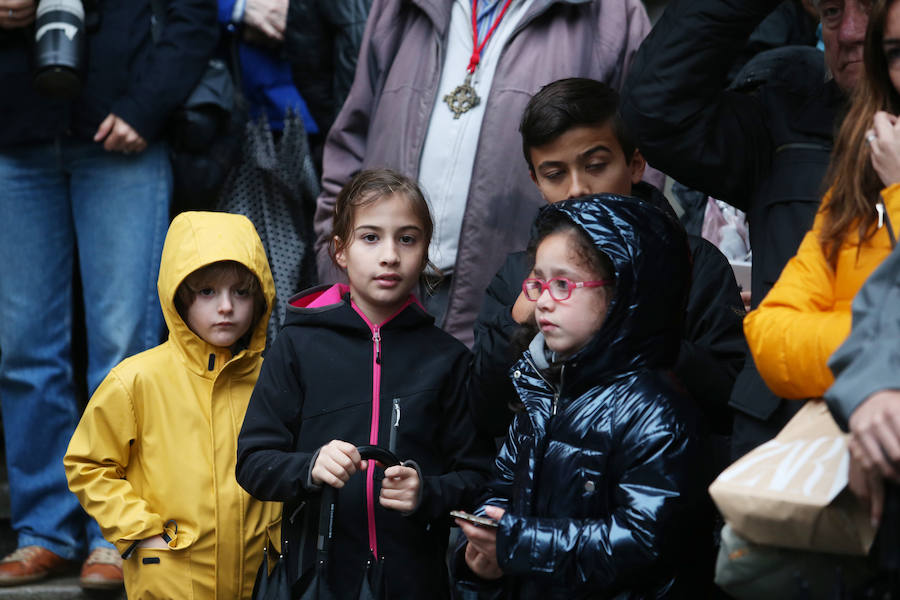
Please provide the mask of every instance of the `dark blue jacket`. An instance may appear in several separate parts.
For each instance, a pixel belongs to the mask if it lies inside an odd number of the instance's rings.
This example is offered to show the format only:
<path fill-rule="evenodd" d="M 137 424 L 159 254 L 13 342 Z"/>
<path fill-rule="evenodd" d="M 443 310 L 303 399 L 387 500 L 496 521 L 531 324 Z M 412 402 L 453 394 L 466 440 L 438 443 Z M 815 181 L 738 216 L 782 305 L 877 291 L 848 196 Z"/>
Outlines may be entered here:
<path fill-rule="evenodd" d="M 319 132 L 319 128 L 302 97 L 293 82 L 290 64 L 282 57 L 280 48 L 272 48 L 240 41 L 238 47 L 243 92 L 249 104 L 249 117 L 255 120 L 264 112 L 271 128 L 276 131 L 284 130 L 284 118 L 288 109 L 292 110 L 300 116 L 307 133 L 311 135 Z M 235 0 L 218 0 L 218 21 L 232 35 L 240 35 L 240 24 L 232 21 Z"/>
<path fill-rule="evenodd" d="M 557 378 L 548 375 L 540 334 L 510 373 L 525 410 L 517 415 L 495 465 L 497 476 L 484 503 L 506 508 L 497 536 L 498 561 L 505 574 L 504 591 L 510 598 L 659 598 L 690 597 L 686 560 L 697 561 L 691 544 L 707 537 L 697 529 L 704 484 L 700 470 L 702 451 L 697 408 L 679 390 L 668 373 L 677 360 L 690 273 L 689 252 L 684 232 L 661 211 L 633 199 L 609 195 L 600 199 L 567 201 L 548 208 L 541 218 L 562 210 L 613 260 L 617 288 L 604 325 L 586 346 L 564 362 Z"/>
<path fill-rule="evenodd" d="M 157 138 L 169 114 L 182 103 L 198 81 L 217 43 L 216 5 L 205 0 L 168 0 L 166 25 L 159 43 L 154 46 L 151 36 L 151 10 L 149 0 L 99 0 L 100 21 L 98 29 L 87 34 L 86 67 L 82 92 L 74 101 L 65 101 L 41 96 L 32 85 L 31 57 L 34 26 L 0 32 L 0 113 L 5 119 L 0 131 L 0 148 L 51 141 L 61 135 L 70 135 L 83 140 L 91 140 L 102 120 L 111 112 L 123 119 L 149 142 Z"/>

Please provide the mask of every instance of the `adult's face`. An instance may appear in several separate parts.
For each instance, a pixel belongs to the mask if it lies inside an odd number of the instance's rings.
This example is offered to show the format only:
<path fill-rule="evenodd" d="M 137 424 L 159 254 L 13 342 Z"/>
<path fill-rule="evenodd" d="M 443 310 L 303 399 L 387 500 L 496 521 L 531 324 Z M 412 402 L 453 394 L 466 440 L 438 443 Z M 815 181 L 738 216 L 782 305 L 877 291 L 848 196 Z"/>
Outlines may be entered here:
<path fill-rule="evenodd" d="M 872 0 L 821 0 L 818 5 L 822 26 L 822 35 L 825 48 L 825 61 L 839 87 L 847 93 L 853 90 L 863 70 L 863 47 L 868 19 L 868 10 Z"/>
<path fill-rule="evenodd" d="M 888 12 L 883 35 L 883 50 L 888 67 L 888 74 L 894 88 L 900 94 L 900 1 L 894 1 Z"/>

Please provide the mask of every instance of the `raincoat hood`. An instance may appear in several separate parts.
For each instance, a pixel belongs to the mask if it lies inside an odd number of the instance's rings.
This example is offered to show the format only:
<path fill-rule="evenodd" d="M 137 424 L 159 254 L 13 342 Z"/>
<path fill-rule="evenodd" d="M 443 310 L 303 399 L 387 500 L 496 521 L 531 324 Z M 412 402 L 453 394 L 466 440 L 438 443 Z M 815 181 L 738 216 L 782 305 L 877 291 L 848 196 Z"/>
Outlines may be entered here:
<path fill-rule="evenodd" d="M 242 215 L 213 212 L 184 212 L 175 217 L 169 228 L 163 250 L 157 288 L 162 309 L 169 332 L 169 339 L 185 359 L 189 368 L 200 373 L 208 372 L 208 357 L 223 350 L 208 343 L 193 332 L 179 314 L 175 305 L 175 297 L 178 287 L 190 273 L 215 262 L 234 261 L 246 266 L 259 280 L 266 302 L 266 309 L 255 325 L 246 351 L 251 354 L 262 354 L 266 340 L 266 327 L 275 299 L 274 283 L 263 246 L 251 221 Z"/>
<path fill-rule="evenodd" d="M 570 200 L 554 204 L 541 213 L 536 226 L 561 213 L 587 234 L 597 248 L 610 258 L 614 266 L 615 293 L 603 325 L 587 345 L 567 360 L 567 378 L 574 383 L 574 378 L 596 381 L 640 368 L 665 369 L 673 367 L 677 359 L 681 339 L 685 305 L 691 280 L 690 252 L 683 228 L 669 215 L 650 204 L 635 198 L 606 194 Z"/>

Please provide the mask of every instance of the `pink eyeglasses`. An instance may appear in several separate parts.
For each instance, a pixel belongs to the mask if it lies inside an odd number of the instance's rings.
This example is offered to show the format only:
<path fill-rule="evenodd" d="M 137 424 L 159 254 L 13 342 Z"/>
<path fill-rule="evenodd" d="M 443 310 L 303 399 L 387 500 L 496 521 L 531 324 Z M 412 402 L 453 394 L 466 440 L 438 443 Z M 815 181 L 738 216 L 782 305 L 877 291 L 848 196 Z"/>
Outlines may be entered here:
<path fill-rule="evenodd" d="M 531 301 L 538 301 L 544 290 L 548 290 L 552 299 L 556 301 L 564 301 L 570 298 L 573 290 L 577 288 L 591 288 L 607 286 L 612 284 L 613 280 L 609 279 L 605 280 L 585 281 L 576 282 L 564 277 L 556 277 L 547 281 L 537 278 L 529 278 L 524 281 L 522 285 L 522 289 L 527 299 Z"/>

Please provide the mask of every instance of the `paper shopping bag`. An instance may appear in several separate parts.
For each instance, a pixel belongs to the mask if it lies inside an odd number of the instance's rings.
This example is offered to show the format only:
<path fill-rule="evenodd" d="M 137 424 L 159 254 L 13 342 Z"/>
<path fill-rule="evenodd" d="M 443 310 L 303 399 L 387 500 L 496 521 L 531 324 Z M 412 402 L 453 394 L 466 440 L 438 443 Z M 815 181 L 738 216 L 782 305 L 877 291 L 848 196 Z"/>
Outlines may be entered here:
<path fill-rule="evenodd" d="M 727 522 L 737 533 L 751 542 L 776 546 L 842 554 L 867 555 L 874 539 L 875 531 L 871 526 L 867 512 L 848 489 L 849 455 L 846 435 L 837 426 L 823 401 L 811 400 L 792 418 L 773 440 L 756 448 L 722 472 L 709 488 L 710 494 Z"/>

